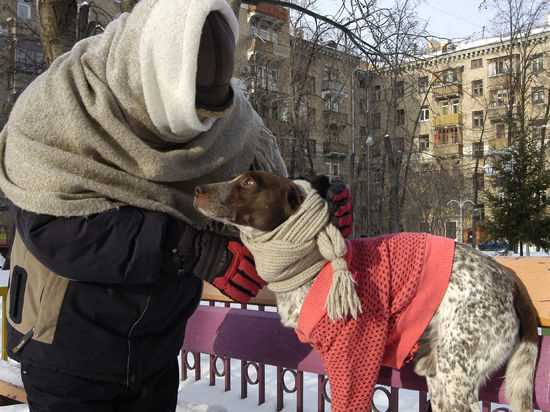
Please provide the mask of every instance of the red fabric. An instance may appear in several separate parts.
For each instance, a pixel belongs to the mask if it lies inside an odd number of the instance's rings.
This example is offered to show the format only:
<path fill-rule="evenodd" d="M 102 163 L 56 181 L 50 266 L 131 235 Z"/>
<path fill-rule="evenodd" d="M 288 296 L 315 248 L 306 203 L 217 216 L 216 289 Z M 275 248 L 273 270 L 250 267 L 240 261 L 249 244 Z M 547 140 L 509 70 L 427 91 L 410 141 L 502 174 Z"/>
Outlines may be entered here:
<path fill-rule="evenodd" d="M 418 233 L 404 233 L 367 239 L 359 239 L 348 242 L 349 253 L 345 259 L 357 282 L 357 290 L 363 305 L 363 314 L 356 320 L 333 322 L 329 320 L 324 309 L 332 279 L 332 267 L 328 263 L 316 279 L 305 300 L 296 331 L 301 341 L 311 343 L 322 357 L 331 385 L 332 411 L 337 412 L 370 412 L 373 389 L 377 379 L 381 365 L 400 368 L 411 353 L 438 307 L 448 286 L 454 254 L 454 240 Z"/>
<path fill-rule="evenodd" d="M 264 280 L 258 275 L 255 267 L 253 258 L 250 252 L 242 243 L 234 241 L 230 241 L 227 246 L 228 250 L 232 253 L 233 257 L 224 275 L 215 278 L 212 283 L 219 290 L 228 297 L 241 303 L 246 303 L 256 296 L 259 292 L 266 284 Z"/>

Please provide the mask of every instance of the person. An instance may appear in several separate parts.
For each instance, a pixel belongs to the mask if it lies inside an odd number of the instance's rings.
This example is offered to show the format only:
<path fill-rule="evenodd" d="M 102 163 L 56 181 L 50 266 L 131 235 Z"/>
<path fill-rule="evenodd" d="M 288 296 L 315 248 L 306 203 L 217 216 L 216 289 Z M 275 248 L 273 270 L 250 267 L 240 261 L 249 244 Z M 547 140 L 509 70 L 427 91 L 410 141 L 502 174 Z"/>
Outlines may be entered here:
<path fill-rule="evenodd" d="M 175 411 L 179 381 L 177 359 L 183 340 L 186 322 L 199 304 L 204 279 L 235 300 L 246 303 L 265 285 L 257 273 L 251 255 L 228 226 L 213 224 L 192 208 L 193 190 L 197 184 L 223 180 L 248 170 L 263 170 L 285 175 L 287 171 L 274 139 L 232 78 L 239 24 L 225 0 L 142 0 L 130 14 L 124 14 L 108 25 L 104 33 L 78 42 L 69 52 L 61 56 L 21 94 L 0 137 L 0 187 L 11 202 L 16 225 L 10 264 L 8 351 L 11 358 L 19 361 L 31 412 Z M 344 184 L 331 186 L 329 197 L 334 221 L 346 236 L 351 229 L 351 196 Z"/>

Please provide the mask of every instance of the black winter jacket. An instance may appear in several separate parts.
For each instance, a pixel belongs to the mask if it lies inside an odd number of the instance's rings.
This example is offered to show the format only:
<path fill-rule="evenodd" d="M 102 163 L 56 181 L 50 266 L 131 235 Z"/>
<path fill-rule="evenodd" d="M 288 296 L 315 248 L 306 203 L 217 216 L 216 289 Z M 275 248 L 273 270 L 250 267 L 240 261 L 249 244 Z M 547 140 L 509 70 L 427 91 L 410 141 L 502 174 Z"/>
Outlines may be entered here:
<path fill-rule="evenodd" d="M 160 370 L 175 359 L 183 342 L 186 321 L 198 305 L 202 290 L 202 280 L 170 264 L 171 252 L 177 242 L 170 230 L 175 223 L 168 215 L 131 207 L 124 207 L 86 217 L 61 218 L 45 215 L 39 215 L 14 208 L 17 233 L 11 256 L 8 347 L 10 356 L 18 361 L 38 364 L 72 374 L 131 385 Z"/>

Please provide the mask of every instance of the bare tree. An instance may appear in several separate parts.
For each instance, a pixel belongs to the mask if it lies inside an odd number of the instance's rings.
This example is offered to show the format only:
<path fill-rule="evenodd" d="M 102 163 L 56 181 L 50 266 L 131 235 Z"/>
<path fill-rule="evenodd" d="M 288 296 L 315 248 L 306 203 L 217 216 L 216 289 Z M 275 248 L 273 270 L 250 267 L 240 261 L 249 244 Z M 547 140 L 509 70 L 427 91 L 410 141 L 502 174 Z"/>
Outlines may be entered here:
<path fill-rule="evenodd" d="M 371 128 L 382 128 L 383 139 L 375 142 L 374 152 L 379 155 L 378 175 L 379 179 L 376 183 L 378 204 L 378 227 L 384 232 L 396 232 L 402 230 L 402 218 L 401 213 L 406 196 L 405 185 L 408 175 L 412 152 L 415 146 L 414 141 L 421 108 L 426 103 L 429 87 L 421 92 L 416 88 L 418 72 L 415 68 L 408 72 L 407 67 L 420 60 L 419 51 L 427 35 L 424 25 L 419 22 L 415 12 L 416 2 L 411 0 L 395 0 L 390 7 L 380 7 L 377 1 L 361 0 L 344 1 L 343 11 L 347 14 L 347 23 L 360 36 L 371 39 L 379 52 L 365 57 L 370 63 L 369 68 L 378 80 L 377 90 L 371 89 L 371 103 L 384 108 L 379 113 L 372 113 L 373 116 L 384 116 L 384 118 L 370 119 Z M 404 109 L 404 101 L 415 98 L 417 110 L 408 114 Z M 362 172 L 359 168 L 358 175 Z"/>

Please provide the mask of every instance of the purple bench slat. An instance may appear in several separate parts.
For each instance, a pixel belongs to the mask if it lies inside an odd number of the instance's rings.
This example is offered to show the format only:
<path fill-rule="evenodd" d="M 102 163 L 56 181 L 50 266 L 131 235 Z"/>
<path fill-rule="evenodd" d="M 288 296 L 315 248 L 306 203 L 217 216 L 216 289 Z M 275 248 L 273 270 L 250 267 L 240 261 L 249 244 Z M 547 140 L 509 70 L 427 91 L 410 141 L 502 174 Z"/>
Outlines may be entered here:
<path fill-rule="evenodd" d="M 263 363 L 311 373 L 324 374 L 325 370 L 318 354 L 311 347 L 300 342 L 292 329 L 283 327 L 277 313 L 215 307 L 201 306 L 189 320 L 183 347 L 184 351 L 206 353 L 238 359 Z M 535 398 L 538 408 L 545 411 L 550 411 L 550 337 L 542 337 L 535 386 Z M 382 368 L 378 380 L 379 384 L 420 391 L 427 391 L 425 380 L 414 373 L 411 364 L 407 364 L 402 370 Z M 504 395 L 503 380 L 504 372 L 502 370 L 496 373 L 480 394 L 480 399 L 498 403 L 506 403 Z"/>

